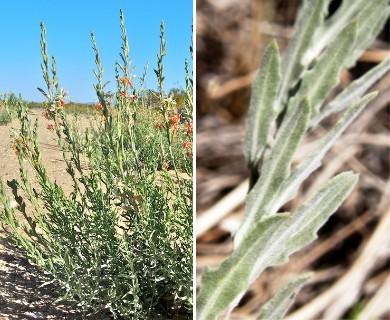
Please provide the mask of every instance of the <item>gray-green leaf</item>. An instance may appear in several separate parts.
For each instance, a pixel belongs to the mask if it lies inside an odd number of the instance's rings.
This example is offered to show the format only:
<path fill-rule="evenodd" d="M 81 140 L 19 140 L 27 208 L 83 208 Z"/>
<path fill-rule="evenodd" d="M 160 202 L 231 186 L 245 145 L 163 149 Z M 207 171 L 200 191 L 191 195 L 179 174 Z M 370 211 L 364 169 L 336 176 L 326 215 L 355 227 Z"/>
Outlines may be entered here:
<path fill-rule="evenodd" d="M 288 99 L 288 92 L 298 81 L 304 69 L 304 65 L 302 62 L 304 54 L 309 51 L 315 34 L 314 31 L 322 22 L 324 17 L 327 12 L 327 5 L 329 1 L 317 0 L 315 4 L 311 1 L 305 0 L 297 20 L 293 37 L 289 42 L 287 49 L 282 61 L 282 71 L 283 77 L 279 93 L 277 106 L 278 112 L 282 111 L 284 102 L 285 104 Z"/>
<path fill-rule="evenodd" d="M 284 121 L 277 134 L 273 148 L 266 155 L 260 177 L 249 194 L 247 198 L 246 218 L 235 236 L 235 247 L 238 245 L 246 231 L 255 219 L 260 219 L 264 212 L 265 208 L 268 203 L 272 202 L 278 191 L 281 184 L 290 173 L 290 168 L 293 157 L 306 131 L 310 117 L 310 105 L 308 100 L 304 99 L 288 121 Z"/>
<path fill-rule="evenodd" d="M 304 285 L 305 282 L 311 278 L 312 274 L 306 274 L 298 276 L 282 288 L 275 296 L 264 305 L 257 319 L 258 320 L 281 320 L 284 316 L 288 310 L 294 300 L 295 296 L 300 288 Z"/>
<path fill-rule="evenodd" d="M 198 319 L 216 319 L 222 314 L 229 314 L 238 303 L 244 293 L 251 284 L 266 267 L 284 263 L 290 254 L 316 237 L 316 231 L 322 226 L 350 192 L 357 181 L 357 176 L 348 172 L 339 175 L 330 180 L 311 197 L 304 205 L 300 206 L 294 214 L 277 214 L 254 222 L 251 227 L 245 234 L 240 244 L 233 252 L 231 256 L 218 267 L 213 269 L 207 268 L 203 273 L 201 289 L 198 302 Z"/>
<path fill-rule="evenodd" d="M 276 95 L 278 90 L 281 77 L 280 68 L 280 57 L 278 47 L 276 41 L 273 41 L 270 46 L 266 49 L 260 68 L 253 79 L 251 100 L 248 113 L 246 134 L 245 141 L 245 157 L 250 168 L 256 168 L 260 158 L 268 142 L 270 128 L 276 117 L 276 112 L 274 106 Z"/>
<path fill-rule="evenodd" d="M 287 202 L 293 198 L 297 193 L 299 187 L 306 178 L 321 165 L 321 161 L 329 149 L 330 149 L 341 134 L 356 117 L 366 105 L 370 101 L 377 95 L 377 92 L 373 92 L 359 99 L 346 110 L 343 116 L 329 132 L 318 144 L 316 148 L 299 164 L 291 174 L 283 183 L 279 190 L 279 193 L 269 208 L 267 208 L 268 212 L 275 212 Z"/>
<path fill-rule="evenodd" d="M 354 81 L 346 88 L 333 100 L 326 106 L 321 111 L 312 121 L 312 127 L 328 116 L 334 113 L 341 111 L 349 105 L 359 97 L 363 95 L 373 84 L 384 76 L 390 69 L 390 56 L 364 75 Z"/>
<path fill-rule="evenodd" d="M 313 69 L 304 74 L 301 86 L 298 93 L 289 103 L 287 113 L 289 116 L 301 100 L 306 96 L 308 97 L 312 105 L 312 118 L 318 113 L 320 106 L 332 88 L 333 89 L 339 82 L 339 74 L 345 65 L 355 41 L 357 26 L 357 21 L 352 21 L 338 36 L 332 42 L 316 64 Z"/>

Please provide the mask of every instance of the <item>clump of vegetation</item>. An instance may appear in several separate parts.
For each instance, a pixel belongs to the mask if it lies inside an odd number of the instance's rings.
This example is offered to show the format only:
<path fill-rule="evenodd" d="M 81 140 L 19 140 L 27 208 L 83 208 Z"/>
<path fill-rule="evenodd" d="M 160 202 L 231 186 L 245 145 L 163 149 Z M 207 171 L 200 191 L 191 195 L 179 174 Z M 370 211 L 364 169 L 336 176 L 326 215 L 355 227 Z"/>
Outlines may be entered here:
<path fill-rule="evenodd" d="M 158 66 L 155 72 L 159 80 L 158 105 L 152 110 L 139 98 L 139 92 L 133 82 L 128 42 L 123 15 L 121 11 L 122 49 L 120 62 L 116 63 L 116 94 L 108 94 L 103 83 L 103 70 L 93 32 L 91 36 L 95 54 L 97 83 L 94 85 L 99 102 L 93 107 L 95 115 L 92 125 L 85 130 L 79 126 L 77 117 L 68 118 L 64 110 L 64 99 L 66 92 L 59 87 L 54 55 L 49 62 L 45 27 L 41 24 L 42 69 L 47 88 L 39 90 L 46 96 L 45 115 L 50 122 L 47 128 L 56 132 L 68 175 L 73 181 L 72 192 L 68 194 L 47 174 L 37 139 L 37 122 L 31 123 L 28 106 L 20 99 L 16 102 L 20 129 L 14 143 L 20 164 L 20 180 L 7 181 L 16 204 L 12 206 L 4 185 L 0 182 L 0 198 L 4 205 L 0 218 L 15 242 L 26 250 L 26 254 L 46 272 L 60 287 L 64 298 L 75 302 L 86 314 L 109 314 L 115 319 L 192 318 L 192 240 L 192 118 L 182 123 L 175 107 L 175 101 L 163 91 L 163 58 L 165 54 L 164 25 L 161 25 L 161 41 Z M 186 108 L 192 112 L 192 81 L 186 60 Z M 33 186 L 26 166 L 32 168 L 39 185 Z M 146 72 L 139 87 L 143 88 Z M 85 160 L 87 167 L 81 164 Z"/>
<path fill-rule="evenodd" d="M 0 125 L 6 125 L 12 121 L 16 116 L 16 106 L 18 99 L 13 93 L 9 93 L 9 94 L 0 95 Z"/>

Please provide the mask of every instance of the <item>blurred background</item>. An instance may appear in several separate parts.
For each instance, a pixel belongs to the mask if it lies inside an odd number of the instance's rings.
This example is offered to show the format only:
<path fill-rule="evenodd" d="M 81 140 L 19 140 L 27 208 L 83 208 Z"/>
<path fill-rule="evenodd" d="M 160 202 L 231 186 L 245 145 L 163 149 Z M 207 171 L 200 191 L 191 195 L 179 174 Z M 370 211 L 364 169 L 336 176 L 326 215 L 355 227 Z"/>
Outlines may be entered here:
<path fill-rule="evenodd" d="M 269 299 L 280 287 L 295 275 L 310 270 L 315 271 L 316 275 L 300 292 L 289 313 L 311 309 L 312 319 L 320 319 L 326 309 L 336 308 L 340 319 L 354 319 L 364 316 L 371 316 L 376 319 L 390 319 L 390 305 L 387 299 L 390 295 L 389 267 L 390 247 L 388 240 L 378 236 L 383 218 L 390 213 L 389 150 L 390 143 L 389 128 L 390 76 L 387 75 L 372 88 L 380 91 L 378 97 L 371 102 L 344 134 L 326 157 L 322 167 L 313 174 L 291 206 L 301 202 L 304 195 L 311 192 L 327 179 L 342 171 L 352 170 L 360 174 L 359 183 L 345 203 L 320 231 L 318 240 L 292 256 L 288 264 L 275 268 L 267 269 L 244 297 L 234 312 L 231 319 L 253 319 L 263 303 Z M 237 228 L 243 216 L 246 187 L 245 180 L 248 174 L 243 155 L 242 141 L 244 132 L 245 116 L 249 102 L 252 77 L 260 62 L 263 50 L 274 37 L 283 53 L 292 34 L 296 16 L 301 0 L 198 0 L 196 4 L 197 104 L 197 230 L 197 281 L 199 285 L 202 268 L 206 265 L 215 266 L 228 256 L 232 249 L 231 233 Z M 389 56 L 389 20 L 377 39 L 361 57 L 354 68 L 342 73 L 339 87 L 333 94 L 338 92 L 352 81 Z M 335 119 L 331 116 L 307 137 L 302 147 L 302 153 L 323 134 Z M 330 13 L 337 9 L 341 1 L 332 1 L 330 7 Z M 348 290 L 359 291 L 356 296 Z M 336 300 L 343 303 L 333 304 Z"/>

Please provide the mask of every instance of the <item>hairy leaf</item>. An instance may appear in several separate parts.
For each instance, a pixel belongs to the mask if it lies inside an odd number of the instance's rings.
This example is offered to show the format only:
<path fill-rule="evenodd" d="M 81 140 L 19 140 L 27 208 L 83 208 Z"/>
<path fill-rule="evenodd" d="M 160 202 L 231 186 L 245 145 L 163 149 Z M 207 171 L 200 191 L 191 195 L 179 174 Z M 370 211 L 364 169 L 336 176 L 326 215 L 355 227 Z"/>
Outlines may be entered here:
<path fill-rule="evenodd" d="M 340 7 L 333 15 L 322 24 L 318 26 L 317 30 L 315 32 L 315 37 L 310 50 L 307 50 L 303 59 L 303 64 L 308 64 L 326 48 L 329 44 L 351 21 L 359 16 L 371 7 L 376 7 L 377 4 L 386 2 L 383 0 L 373 0 L 369 1 L 363 0 L 343 0 Z M 363 16 L 360 20 L 364 20 L 365 17 Z"/>
<path fill-rule="evenodd" d="M 319 228 L 323 225 L 342 203 L 356 184 L 358 179 L 357 175 L 350 172 L 344 172 L 331 179 L 315 192 L 313 196 L 296 210 L 291 216 L 291 220 L 285 223 L 287 230 L 294 230 L 292 236 L 288 238 L 287 244 L 284 253 L 280 255 L 280 259 L 274 262 L 278 264 L 287 262 L 288 256 L 316 239 Z"/>
<path fill-rule="evenodd" d="M 329 1 L 319 0 L 313 5 L 312 1 L 306 0 L 303 5 L 303 7 L 297 19 L 293 38 L 290 41 L 284 57 L 282 61 L 282 71 L 283 77 L 278 97 L 277 108 L 279 112 L 283 110 L 283 104 L 287 102 L 289 90 L 296 84 L 304 69 L 302 62 L 303 57 L 306 52 L 311 50 L 311 44 L 314 37 L 314 31 L 322 21 L 327 11 L 327 5 Z"/>
<path fill-rule="evenodd" d="M 218 268 L 205 268 L 202 277 L 202 285 L 197 304 L 197 318 L 204 320 L 214 320 L 228 308 L 232 309 L 234 303 L 238 301 L 247 288 L 249 284 L 248 280 L 251 272 L 257 260 L 261 255 L 260 253 L 270 246 L 272 241 L 278 233 L 278 227 L 282 221 L 288 219 L 288 214 L 278 214 L 256 223 L 253 229 L 254 232 L 247 234 L 241 246 L 227 259 Z"/>
<path fill-rule="evenodd" d="M 312 121 L 312 125 L 316 124 L 331 114 L 341 111 L 363 94 L 377 81 L 385 75 L 390 69 L 390 56 L 383 61 L 360 78 L 359 78 L 354 81 L 346 88 L 321 111 Z"/>
<path fill-rule="evenodd" d="M 310 99 L 312 106 L 312 117 L 314 117 L 318 112 L 320 106 L 332 88 L 333 89 L 339 82 L 339 75 L 347 60 L 355 41 L 357 26 L 357 21 L 352 21 L 345 29 L 329 46 L 314 67 L 304 75 L 301 86 L 297 95 L 293 98 L 289 104 L 287 113 L 289 116 L 301 100 L 306 96 Z"/>
<path fill-rule="evenodd" d="M 242 241 L 230 257 L 223 262 L 217 269 L 205 269 L 202 280 L 202 287 L 198 302 L 199 312 L 199 319 L 215 319 L 224 311 L 233 309 L 248 287 L 266 267 L 276 265 L 286 261 L 289 255 L 299 248 L 316 238 L 316 233 L 347 196 L 357 182 L 357 176 L 350 173 L 343 173 L 330 180 L 320 189 L 303 205 L 292 215 L 284 214 L 277 214 L 255 222 L 245 235 Z"/>
<path fill-rule="evenodd" d="M 255 169 L 264 150 L 268 142 L 270 128 L 276 117 L 276 113 L 274 107 L 274 103 L 281 77 L 280 68 L 280 57 L 278 47 L 276 41 L 274 41 L 266 50 L 259 70 L 256 74 L 253 80 L 251 100 L 248 113 L 247 128 L 245 140 L 245 155 L 249 167 Z"/>
<path fill-rule="evenodd" d="M 275 212 L 284 204 L 295 196 L 299 187 L 306 178 L 321 165 L 321 161 L 327 152 L 332 146 L 341 134 L 356 117 L 370 100 L 371 100 L 378 94 L 374 92 L 366 95 L 350 106 L 346 111 L 343 116 L 329 132 L 318 144 L 316 148 L 298 165 L 288 178 L 283 182 L 278 195 L 275 199 L 276 199 L 268 209 L 268 212 Z"/>
<path fill-rule="evenodd" d="M 256 320 L 281 320 L 284 316 L 293 302 L 298 290 L 302 287 L 305 282 L 311 278 L 311 274 L 305 274 L 297 277 L 290 282 L 286 285 L 270 300 L 264 305 L 260 314 Z"/>
<path fill-rule="evenodd" d="M 290 168 L 293 157 L 306 131 L 310 115 L 310 107 L 308 99 L 304 99 L 293 115 L 289 120 L 284 122 L 278 133 L 273 147 L 266 156 L 260 178 L 257 182 L 248 196 L 247 203 L 246 218 L 235 237 L 235 246 L 237 246 L 254 219 L 259 219 L 264 213 L 265 206 L 272 201 L 284 179 L 290 174 Z"/>
<path fill-rule="evenodd" d="M 358 28 L 356 41 L 353 49 L 350 56 L 348 58 L 346 67 L 349 68 L 353 67 L 359 57 L 374 40 L 382 29 L 388 17 L 390 11 L 390 7 L 388 5 L 388 0 L 375 0 L 367 6 L 359 13 L 358 18 Z"/>

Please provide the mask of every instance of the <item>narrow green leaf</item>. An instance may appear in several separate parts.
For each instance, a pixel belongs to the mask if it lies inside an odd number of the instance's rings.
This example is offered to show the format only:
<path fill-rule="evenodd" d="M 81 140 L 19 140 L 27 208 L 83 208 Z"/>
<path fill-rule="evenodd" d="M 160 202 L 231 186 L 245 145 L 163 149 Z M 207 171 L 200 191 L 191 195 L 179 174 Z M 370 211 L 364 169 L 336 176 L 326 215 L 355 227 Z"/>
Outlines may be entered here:
<path fill-rule="evenodd" d="M 284 316 L 293 302 L 298 291 L 304 284 L 307 281 L 312 277 L 312 274 L 306 274 L 298 276 L 286 285 L 270 300 L 264 305 L 260 314 L 257 320 L 281 320 Z"/>
<path fill-rule="evenodd" d="M 354 81 L 346 88 L 333 100 L 324 108 L 322 112 L 317 115 L 312 121 L 312 127 L 331 114 L 341 111 L 363 94 L 377 81 L 383 77 L 390 69 L 390 55 L 389 57 L 373 68 L 363 76 L 359 78 Z"/>
<path fill-rule="evenodd" d="M 339 82 L 339 75 L 347 60 L 356 38 L 357 21 L 352 21 L 335 40 L 334 39 L 325 52 L 314 67 L 304 75 L 301 86 L 297 95 L 290 101 L 288 108 L 287 117 L 291 114 L 300 101 L 306 96 L 308 97 L 312 105 L 312 118 L 318 113 L 320 106 L 332 88 L 333 89 Z"/>
<path fill-rule="evenodd" d="M 272 245 L 271 241 L 278 235 L 277 229 L 281 222 L 289 217 L 285 214 L 278 214 L 262 221 L 256 223 L 253 228 L 253 232 L 247 235 L 243 241 L 241 246 L 234 251 L 231 256 L 227 259 L 217 268 L 205 268 L 202 275 L 202 282 L 197 305 L 197 319 L 206 320 L 214 320 L 228 309 L 232 310 L 246 290 L 249 284 L 248 280 L 251 272 L 257 259 L 262 256 L 261 252 Z"/>
<path fill-rule="evenodd" d="M 287 102 L 289 90 L 297 83 L 304 69 L 304 65 L 302 63 L 303 56 L 310 49 L 314 36 L 314 30 L 316 30 L 322 22 L 324 17 L 327 12 L 327 5 L 329 1 L 320 0 L 314 1 L 305 0 L 294 28 L 294 34 L 288 45 L 285 55 L 282 61 L 282 70 L 283 78 L 278 96 L 277 108 L 279 112 L 283 110 L 283 104 Z"/>
<path fill-rule="evenodd" d="M 334 14 L 321 25 L 319 27 L 315 32 L 314 40 L 310 49 L 306 53 L 303 59 L 303 64 L 308 64 L 319 55 L 340 32 L 342 32 L 349 23 L 370 7 L 375 7 L 379 3 L 385 0 L 373 0 L 369 1 L 363 0 L 343 0 L 340 6 Z"/>
<path fill-rule="evenodd" d="M 281 77 L 280 68 L 280 57 L 278 47 L 274 40 L 266 50 L 259 70 L 256 74 L 253 80 L 251 99 L 248 113 L 247 124 L 247 128 L 245 140 L 245 157 L 250 168 L 256 168 L 260 158 L 268 142 L 270 128 L 276 117 L 274 103 L 278 89 Z"/>
<path fill-rule="evenodd" d="M 246 231 L 255 219 L 259 219 L 263 215 L 262 208 L 272 201 L 284 179 L 290 174 L 290 168 L 293 157 L 306 131 L 310 117 L 310 107 L 308 99 L 304 99 L 289 120 L 284 122 L 279 130 L 275 140 L 274 147 L 266 154 L 260 178 L 258 180 L 249 194 L 247 200 L 246 218 L 235 236 L 235 246 L 238 245 Z"/>
<path fill-rule="evenodd" d="M 280 257 L 283 259 L 278 262 L 281 263 L 285 262 L 290 255 L 316 239 L 318 230 L 340 206 L 356 184 L 358 179 L 357 175 L 350 172 L 344 172 L 331 179 L 315 192 L 313 196 L 293 213 L 290 223 L 291 227 L 295 225 L 295 231 L 293 236 L 288 240 L 285 253 Z"/>
<path fill-rule="evenodd" d="M 339 175 L 330 180 L 292 215 L 284 214 L 278 214 L 259 220 L 247 231 L 240 244 L 233 252 L 234 253 L 218 267 L 214 269 L 205 269 L 202 279 L 202 283 L 198 303 L 198 319 L 216 319 L 222 314 L 228 313 L 235 307 L 246 290 L 266 267 L 276 265 L 286 261 L 289 255 L 315 237 L 318 230 L 342 202 L 356 184 L 357 176 L 347 172 Z"/>
<path fill-rule="evenodd" d="M 277 108 L 278 112 L 281 112 L 285 103 L 287 103 L 289 90 L 296 84 L 304 70 L 304 65 L 302 62 L 304 54 L 309 50 L 314 36 L 314 31 L 322 22 L 324 17 L 327 12 L 327 1 L 321 0 L 314 2 L 306 0 L 303 5 L 294 28 L 294 34 L 288 45 L 285 55 L 282 61 L 282 72 L 283 76 L 277 102 Z"/>
<path fill-rule="evenodd" d="M 364 96 L 364 97 L 358 100 L 347 109 L 343 116 L 326 136 L 319 142 L 317 146 L 295 169 L 291 174 L 283 183 L 279 190 L 279 193 L 269 208 L 267 208 L 267 212 L 272 213 L 277 212 L 286 202 L 290 200 L 296 195 L 300 185 L 310 174 L 320 166 L 323 158 L 327 152 L 332 146 L 341 134 L 357 116 L 366 105 L 370 101 L 377 95 L 377 92 L 373 92 Z"/>
<path fill-rule="evenodd" d="M 387 20 L 389 16 L 390 8 L 387 4 L 388 0 L 379 0 L 376 4 L 371 4 L 363 11 L 359 14 L 358 18 L 359 20 L 357 37 L 353 51 L 348 59 L 347 68 L 350 68 L 354 66 L 357 60 L 361 55 L 369 46 L 376 38 L 382 29 Z"/>

